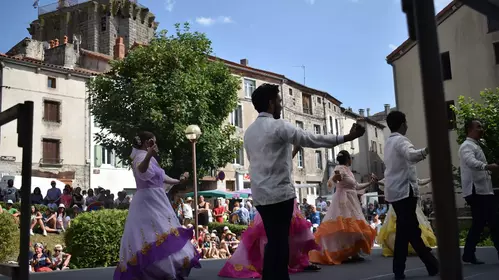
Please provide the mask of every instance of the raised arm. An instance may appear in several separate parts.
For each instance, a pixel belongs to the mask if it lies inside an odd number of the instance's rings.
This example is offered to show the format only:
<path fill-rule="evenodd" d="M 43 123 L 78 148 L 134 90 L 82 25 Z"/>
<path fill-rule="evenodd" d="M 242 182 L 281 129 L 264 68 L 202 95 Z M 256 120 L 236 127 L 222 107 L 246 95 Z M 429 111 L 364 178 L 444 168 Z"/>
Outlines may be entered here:
<path fill-rule="evenodd" d="M 360 129 L 356 130 L 345 136 L 315 134 L 296 127 L 288 122 L 281 120 L 282 124 L 278 128 L 276 132 L 278 137 L 281 138 L 284 142 L 292 144 L 299 147 L 320 148 L 322 147 L 327 148 L 331 148 L 347 141 L 351 141 L 363 135 L 366 130 Z"/>
<path fill-rule="evenodd" d="M 407 138 L 403 137 L 403 139 L 401 136 L 400 142 L 395 147 L 399 153 L 400 153 L 410 162 L 415 164 L 425 159 L 428 154 L 428 152 L 427 148 L 421 149 L 415 149 L 413 145 Z"/>

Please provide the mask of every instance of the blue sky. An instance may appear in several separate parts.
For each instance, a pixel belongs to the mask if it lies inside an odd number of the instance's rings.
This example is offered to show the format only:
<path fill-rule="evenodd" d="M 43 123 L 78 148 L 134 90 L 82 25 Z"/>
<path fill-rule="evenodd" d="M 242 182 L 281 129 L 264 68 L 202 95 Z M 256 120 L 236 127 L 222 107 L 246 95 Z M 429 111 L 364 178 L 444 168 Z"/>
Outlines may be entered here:
<path fill-rule="evenodd" d="M 343 102 L 343 106 L 356 109 L 363 108 L 371 108 L 372 113 L 383 110 L 383 104 L 388 103 L 393 105 L 395 101 L 394 95 L 392 69 L 385 61 L 386 56 L 407 38 L 406 16 L 401 11 L 400 0 L 138 0 L 156 14 L 161 29 L 171 30 L 176 22 L 190 22 L 193 30 L 203 32 L 212 40 L 214 55 L 237 62 L 243 58 L 248 58 L 250 66 L 279 73 L 299 82 L 303 82 L 303 70 L 295 66 L 306 65 L 306 85 L 328 92 Z M 5 52 L 23 38 L 30 36 L 26 30 L 30 22 L 37 17 L 37 11 L 32 7 L 34 0 L 5 0 L 4 9 L 0 9 L 0 52 Z M 438 11 L 452 0 L 434 0 Z M 40 0 L 40 5 L 56 2 L 55 0 Z"/>

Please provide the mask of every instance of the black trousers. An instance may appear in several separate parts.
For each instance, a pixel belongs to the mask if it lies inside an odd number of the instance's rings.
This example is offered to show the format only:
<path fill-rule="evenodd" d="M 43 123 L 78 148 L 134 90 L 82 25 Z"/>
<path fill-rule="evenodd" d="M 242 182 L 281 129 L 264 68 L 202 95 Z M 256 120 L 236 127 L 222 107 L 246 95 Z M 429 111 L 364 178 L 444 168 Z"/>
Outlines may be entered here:
<path fill-rule="evenodd" d="M 279 203 L 261 206 L 256 206 L 257 210 L 261 216 L 264 226 L 268 241 L 265 247 L 263 265 L 262 280 L 289 280 L 288 268 L 289 256 L 289 234 L 294 205 L 294 199 L 290 199 Z"/>
<path fill-rule="evenodd" d="M 476 195 L 473 188 L 473 194 L 464 198 L 470 207 L 472 215 L 472 224 L 467 236 L 465 245 L 463 258 L 468 259 L 474 259 L 475 257 L 476 246 L 480 240 L 480 237 L 486 225 L 490 228 L 491 238 L 494 243 L 495 248 L 499 251 L 499 217 L 497 211 L 498 209 L 496 200 L 494 195 Z"/>
<path fill-rule="evenodd" d="M 406 261 L 408 253 L 408 245 L 410 243 L 430 273 L 438 271 L 438 262 L 431 252 L 431 248 L 426 247 L 421 237 L 421 231 L 416 213 L 417 202 L 417 198 L 413 196 L 412 187 L 411 189 L 409 197 L 396 202 L 393 202 L 392 205 L 396 215 L 396 232 L 393 265 L 393 271 L 396 276 L 404 275 Z"/>

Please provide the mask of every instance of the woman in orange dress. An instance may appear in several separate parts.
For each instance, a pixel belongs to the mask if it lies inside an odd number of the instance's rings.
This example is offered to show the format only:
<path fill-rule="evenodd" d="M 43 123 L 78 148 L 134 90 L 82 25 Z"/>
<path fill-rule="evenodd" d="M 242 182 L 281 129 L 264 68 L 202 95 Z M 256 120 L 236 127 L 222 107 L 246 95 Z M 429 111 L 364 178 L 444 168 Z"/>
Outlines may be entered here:
<path fill-rule="evenodd" d="M 350 154 L 344 150 L 339 152 L 336 158 L 339 164 L 334 168 L 335 175 L 329 179 L 328 184 L 329 189 L 333 187 L 333 182 L 336 183 L 336 192 L 332 195 L 331 204 L 322 222 L 315 233 L 315 241 L 322 247 L 322 251 L 311 251 L 309 254 L 310 262 L 322 264 L 340 264 L 348 260 L 363 260 L 359 253 L 370 254 L 376 235 L 376 230 L 372 229 L 365 219 L 360 203 L 357 197 L 357 191 L 366 188 L 375 182 L 373 177 L 369 183 L 358 184 L 350 168 L 352 161 Z"/>

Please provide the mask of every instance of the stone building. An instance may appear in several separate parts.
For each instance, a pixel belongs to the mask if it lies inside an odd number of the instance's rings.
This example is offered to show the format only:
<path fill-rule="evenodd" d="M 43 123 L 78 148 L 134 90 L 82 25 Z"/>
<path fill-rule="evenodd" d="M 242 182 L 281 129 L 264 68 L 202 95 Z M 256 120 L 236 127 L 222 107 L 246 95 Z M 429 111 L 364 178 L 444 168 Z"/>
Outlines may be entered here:
<path fill-rule="evenodd" d="M 245 130 L 256 118 L 258 114 L 255 110 L 251 101 L 251 94 L 256 88 L 264 83 L 279 85 L 283 104 L 282 118 L 301 128 L 319 134 L 331 133 L 336 134 L 343 134 L 342 113 L 340 108 L 341 102 L 326 92 L 311 88 L 291 80 L 281 74 L 250 67 L 247 59 L 243 59 L 238 63 L 218 58 L 211 57 L 212 60 L 217 59 L 225 63 L 234 75 L 240 78 L 241 86 L 239 93 L 239 103 L 237 109 L 228 117 L 228 122 L 236 126 L 238 133 L 242 138 Z M 294 160 L 295 165 L 293 175 L 293 179 L 297 186 L 297 196 L 301 198 L 307 198 L 312 201 L 319 196 L 325 194 L 324 179 L 328 177 L 327 162 L 335 158 L 334 154 L 339 151 L 338 146 L 334 149 L 303 149 L 299 152 Z M 249 162 L 243 149 L 234 162 L 219 170 L 226 174 L 224 181 L 216 181 L 215 177 L 204 179 L 214 181 L 219 189 L 240 190 L 250 187 L 250 177 L 248 172 Z"/>
<path fill-rule="evenodd" d="M 32 22 L 28 30 L 33 39 L 44 42 L 55 40 L 62 42 L 65 35 L 72 42 L 78 41 L 83 49 L 107 55 L 113 55 L 113 47 L 118 36 L 123 38 L 126 51 L 136 43 L 147 43 L 152 38 L 159 23 L 155 21 L 155 16 L 145 7 L 141 5 L 135 0 L 60 0 L 55 3 L 39 7 L 39 14 L 38 19 Z"/>
<path fill-rule="evenodd" d="M 457 1 L 453 1 L 436 15 L 437 27 L 441 55 L 443 82 L 447 107 L 442 109 L 448 112 L 450 147 L 453 166 L 459 166 L 457 135 L 455 129 L 455 116 L 449 105 L 455 105 L 459 96 L 471 97 L 476 100 L 480 99 L 480 92 L 487 88 L 493 89 L 499 87 L 499 78 L 497 70 L 499 63 L 499 22 L 479 13 Z M 393 67 L 396 104 L 397 108 L 406 114 L 409 125 L 408 136 L 416 147 L 427 147 L 427 134 L 424 111 L 423 97 L 417 43 L 408 39 L 387 57 L 387 62 Z M 429 161 L 425 160 L 417 165 L 419 177 L 426 178 L 430 176 Z M 465 204 L 460 195 L 457 195 L 457 202 L 459 207 Z"/>
<path fill-rule="evenodd" d="M 47 178 L 39 181 L 44 185 L 32 185 L 44 189 L 50 187 L 50 180 L 54 179 L 75 186 L 87 186 L 89 182 L 89 170 L 88 166 L 89 150 L 89 121 L 86 83 L 95 73 L 87 70 L 76 68 L 70 69 L 55 65 L 46 63 L 29 56 L 20 56 L 16 57 L 0 54 L 0 85 L 1 107 L 5 110 L 17 104 L 28 100 L 34 102 L 33 143 L 33 178 Z M 17 120 L 1 127 L 0 154 L 0 173 L 4 175 L 19 176 L 21 171 L 22 149 L 17 147 Z M 26 48 L 36 53 L 39 43 L 35 44 Z"/>

